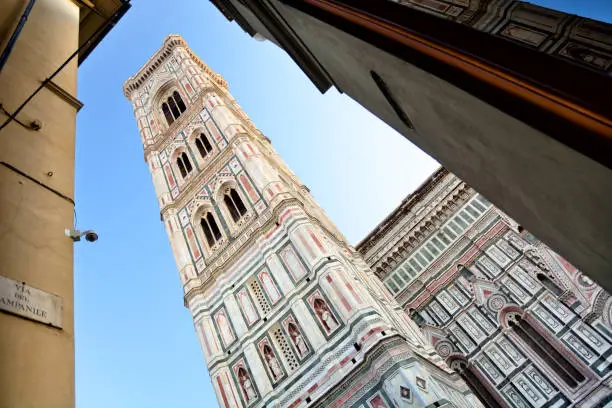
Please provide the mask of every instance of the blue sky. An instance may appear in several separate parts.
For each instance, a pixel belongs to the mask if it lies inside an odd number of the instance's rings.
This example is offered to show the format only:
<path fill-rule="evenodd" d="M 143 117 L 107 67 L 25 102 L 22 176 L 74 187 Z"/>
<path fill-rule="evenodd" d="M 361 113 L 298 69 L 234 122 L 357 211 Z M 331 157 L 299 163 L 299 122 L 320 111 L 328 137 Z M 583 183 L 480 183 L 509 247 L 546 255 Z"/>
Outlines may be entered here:
<path fill-rule="evenodd" d="M 165 36 L 171 33 L 181 34 L 195 53 L 229 82 L 230 91 L 255 123 L 271 140 L 277 150 L 351 242 L 355 244 L 362 238 L 437 167 L 437 163 L 349 98 L 332 90 L 322 96 L 285 53 L 269 42 L 257 42 L 244 33 L 236 24 L 230 23 L 206 0 L 134 0 L 132 8 L 80 68 L 78 98 L 86 104 L 78 116 L 77 130 L 76 183 L 78 228 L 96 230 L 101 238 L 94 245 L 83 241 L 75 246 L 76 386 L 78 408 L 182 408 L 217 406 L 216 401 L 188 311 L 183 305 L 181 285 L 164 229 L 159 219 L 159 210 L 130 104 L 123 96 L 121 86 L 160 46 Z M 535 3 L 607 21 L 612 21 L 612 11 L 607 0 L 540 0 Z"/>

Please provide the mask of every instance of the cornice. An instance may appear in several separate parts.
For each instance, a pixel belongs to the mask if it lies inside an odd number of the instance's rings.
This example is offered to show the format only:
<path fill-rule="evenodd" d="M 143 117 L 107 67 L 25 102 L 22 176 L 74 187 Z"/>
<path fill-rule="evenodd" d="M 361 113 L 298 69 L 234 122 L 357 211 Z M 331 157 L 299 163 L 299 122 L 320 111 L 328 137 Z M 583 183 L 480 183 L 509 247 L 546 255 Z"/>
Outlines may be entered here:
<path fill-rule="evenodd" d="M 361 241 L 354 247 L 365 256 L 366 252 L 374 246 L 378 242 L 383 239 L 387 232 L 394 227 L 398 220 L 402 219 L 424 196 L 439 184 L 440 184 L 445 176 L 451 174 L 446 168 L 440 167 L 424 182 L 414 191 L 405 198 L 395 210 L 382 221 Z"/>
<path fill-rule="evenodd" d="M 188 105 L 186 111 L 182 113 L 179 117 L 156 137 L 153 142 L 145 146 L 144 147 L 144 155 L 145 159 L 151 152 L 165 149 L 167 145 L 173 142 L 179 132 L 180 132 L 194 119 L 201 109 L 205 107 L 204 101 L 204 97 L 207 93 L 216 91 L 215 87 L 212 86 L 202 89 L 195 101 Z"/>
<path fill-rule="evenodd" d="M 245 135 L 238 135 L 231 140 L 227 147 L 214 157 L 210 163 L 192 179 L 190 180 L 186 189 L 179 192 L 178 197 L 160 209 L 160 213 L 163 217 L 169 210 L 173 209 L 177 210 L 183 208 L 193 197 L 193 193 L 199 191 L 203 183 L 213 177 L 227 164 L 229 160 L 235 153 L 233 147 L 241 141 L 249 138 Z"/>
<path fill-rule="evenodd" d="M 144 147 L 144 156 L 146 161 L 147 156 L 153 152 L 158 152 L 166 148 L 169 144 L 173 142 L 177 134 L 183 130 L 190 122 L 195 117 L 197 112 L 192 112 L 199 109 L 206 108 L 204 98 L 208 93 L 213 92 L 220 96 L 225 103 L 225 107 L 231 111 L 242 126 L 251 131 L 250 135 L 256 140 L 263 138 L 269 142 L 269 139 L 263 135 L 255 125 L 248 118 L 244 118 L 242 114 L 236 110 L 233 103 L 234 101 L 227 96 L 227 89 L 223 89 L 212 82 L 211 86 L 204 87 L 199 93 L 195 101 L 189 104 L 186 111 L 166 129 L 161 132 L 152 143 Z M 223 133 L 223 130 L 219 130 Z"/>
<path fill-rule="evenodd" d="M 406 258 L 402 253 L 418 247 L 433 233 L 426 225 L 431 224 L 435 226 L 445 221 L 448 217 L 443 209 L 451 202 L 455 203 L 459 202 L 461 197 L 470 194 L 471 188 L 463 182 L 458 185 L 453 187 L 450 192 L 435 204 L 434 208 L 427 213 L 420 219 L 416 217 L 404 226 L 401 231 L 398 231 L 396 241 L 390 240 L 389 244 L 391 248 L 387 250 L 381 250 L 371 256 L 365 260 L 381 279 L 400 261 Z"/>
<path fill-rule="evenodd" d="M 123 87 L 124 94 L 126 98 L 131 99 L 131 94 L 142 86 L 153 74 L 166 59 L 171 55 L 173 50 L 178 47 L 185 49 L 194 62 L 211 78 L 211 80 L 224 89 L 228 89 L 227 81 L 219 74 L 215 72 L 196 55 L 193 52 L 188 46 L 184 39 L 180 35 L 172 34 L 165 39 L 161 48 L 139 69 L 135 75 L 131 76 L 124 82 Z"/>
<path fill-rule="evenodd" d="M 283 199 L 276 204 L 273 209 L 269 208 L 257 217 L 253 222 L 261 221 L 260 225 L 250 232 L 250 234 L 246 240 L 242 238 L 250 229 L 247 225 L 240 234 L 220 253 L 213 259 L 207 268 L 203 273 L 199 274 L 200 284 L 195 286 L 191 286 L 186 292 L 184 298 L 184 304 L 187 308 L 192 299 L 198 295 L 204 294 L 212 287 L 220 273 L 225 270 L 239 259 L 244 254 L 246 250 L 254 245 L 256 240 L 263 236 L 266 231 L 276 228 L 280 214 L 287 208 L 293 205 L 298 205 L 303 210 L 307 217 L 308 221 L 323 229 L 335 243 L 341 247 L 349 249 L 348 244 L 336 237 L 334 233 L 324 226 L 321 222 L 308 208 L 302 201 L 295 197 Z"/>
<path fill-rule="evenodd" d="M 508 231 L 508 226 L 492 207 L 488 214 L 479 220 L 465 235 L 446 250 L 443 256 L 438 259 L 425 270 L 396 296 L 396 301 L 406 309 L 412 308 L 417 309 L 425 303 L 426 299 L 433 297 L 457 277 L 460 272 L 453 266 L 459 263 L 470 267 L 475 259 L 484 253 L 482 247 L 488 242 L 502 236 Z M 499 281 L 501 274 L 494 281 Z M 424 294 L 429 294 L 430 297 L 426 298 Z"/>

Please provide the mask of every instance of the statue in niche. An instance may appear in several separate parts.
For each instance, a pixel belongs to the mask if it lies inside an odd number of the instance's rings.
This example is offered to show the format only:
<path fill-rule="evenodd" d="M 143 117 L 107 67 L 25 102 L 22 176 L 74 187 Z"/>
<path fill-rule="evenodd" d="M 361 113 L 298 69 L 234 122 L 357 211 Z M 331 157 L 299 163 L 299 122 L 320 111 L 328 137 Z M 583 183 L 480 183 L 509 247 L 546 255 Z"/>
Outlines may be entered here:
<path fill-rule="evenodd" d="M 302 335 L 298 329 L 297 326 L 292 323 L 288 323 L 288 331 L 291 339 L 297 350 L 300 357 L 304 356 L 308 352 L 308 348 L 304 339 Z"/>
<path fill-rule="evenodd" d="M 247 404 L 253 401 L 257 398 L 257 393 L 256 393 L 251 380 L 249 376 L 244 368 L 240 367 L 238 370 L 238 374 L 239 382 L 241 386 L 243 393 L 245 396 Z"/>
<path fill-rule="evenodd" d="M 317 298 L 314 302 L 314 306 L 315 312 L 323 325 L 326 331 L 329 333 L 333 331 L 338 327 L 338 323 L 336 319 L 323 299 Z"/>
<path fill-rule="evenodd" d="M 263 352 L 266 362 L 275 381 L 282 377 L 283 373 L 278 360 L 273 353 L 271 348 L 267 344 L 263 348 Z"/>

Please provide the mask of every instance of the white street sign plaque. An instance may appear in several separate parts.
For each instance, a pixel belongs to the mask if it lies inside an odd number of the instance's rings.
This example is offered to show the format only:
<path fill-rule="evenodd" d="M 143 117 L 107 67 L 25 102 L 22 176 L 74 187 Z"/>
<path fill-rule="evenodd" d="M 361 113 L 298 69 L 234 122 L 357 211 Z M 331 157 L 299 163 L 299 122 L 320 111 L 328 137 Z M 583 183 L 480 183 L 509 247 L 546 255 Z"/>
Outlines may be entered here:
<path fill-rule="evenodd" d="M 63 302 L 61 297 L 43 291 L 32 287 L 24 283 L 0 276 L 0 310 L 27 318 L 36 321 L 51 325 L 62 329 Z"/>

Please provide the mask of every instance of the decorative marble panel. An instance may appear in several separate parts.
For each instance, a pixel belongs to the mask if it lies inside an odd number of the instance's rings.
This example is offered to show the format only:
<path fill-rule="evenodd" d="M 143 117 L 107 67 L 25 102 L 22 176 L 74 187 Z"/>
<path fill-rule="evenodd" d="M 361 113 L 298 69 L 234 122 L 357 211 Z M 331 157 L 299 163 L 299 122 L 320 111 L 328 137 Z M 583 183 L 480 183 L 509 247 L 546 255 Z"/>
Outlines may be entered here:
<path fill-rule="evenodd" d="M 492 277 L 497 277 L 503 270 L 486 255 L 482 255 L 475 261 L 480 270 L 482 270 L 487 276 Z"/>
<path fill-rule="evenodd" d="M 596 361 L 598 356 L 588 347 L 586 346 L 584 342 L 579 339 L 573 332 L 568 332 L 562 336 L 563 341 L 567 344 L 570 349 L 574 351 L 577 355 L 585 360 L 589 365 Z"/>
<path fill-rule="evenodd" d="M 264 269 L 258 273 L 258 277 L 266 294 L 272 305 L 273 305 L 279 301 L 281 297 L 280 291 L 276 283 L 267 269 Z"/>
<path fill-rule="evenodd" d="M 581 321 L 571 329 L 581 338 L 581 339 L 598 353 L 601 355 L 605 352 L 610 348 L 610 343 L 609 343 L 589 326 Z"/>
<path fill-rule="evenodd" d="M 500 383 L 505 377 L 494 365 L 489 358 L 485 355 L 480 355 L 476 360 L 476 362 L 479 367 L 488 378 L 496 385 Z"/>
<path fill-rule="evenodd" d="M 468 335 L 478 343 L 482 342 L 486 339 L 486 335 L 475 323 L 467 314 L 463 314 L 457 318 L 457 321 L 462 328 L 466 331 Z"/>
<path fill-rule="evenodd" d="M 484 316 L 479 310 L 473 307 L 468 310 L 468 314 L 477 322 L 480 327 L 484 329 L 487 334 L 493 333 L 497 328 L 491 323 L 489 319 Z"/>
<path fill-rule="evenodd" d="M 547 291 L 540 299 L 541 302 L 560 320 L 564 323 L 567 323 L 573 319 L 574 315 L 568 308 L 556 299 L 554 295 Z"/>
<path fill-rule="evenodd" d="M 447 289 L 447 290 L 451 295 L 459 304 L 463 306 L 467 304 L 470 301 L 465 294 L 454 285 L 452 283 Z"/>
<path fill-rule="evenodd" d="M 553 316 L 550 312 L 540 305 L 534 306 L 531 310 L 536 317 L 546 326 L 555 333 L 559 332 L 563 327 L 562 323 Z"/>
<path fill-rule="evenodd" d="M 505 234 L 504 238 L 515 248 L 519 251 L 522 252 L 527 248 L 528 244 L 527 242 L 526 242 L 514 232 L 511 231 L 506 234 Z"/>
<path fill-rule="evenodd" d="M 521 266 L 516 265 L 509 270 L 509 274 L 515 278 L 524 288 L 532 294 L 535 294 L 542 286 L 524 270 Z"/>
<path fill-rule="evenodd" d="M 236 297 L 242 313 L 246 322 L 249 327 L 259 320 L 259 316 L 250 296 L 248 292 L 244 287 L 237 292 Z"/>
<path fill-rule="evenodd" d="M 285 268 L 287 269 L 290 275 L 294 282 L 295 282 L 307 275 L 307 271 L 296 252 L 294 248 L 290 244 L 281 249 L 279 255 Z"/>
<path fill-rule="evenodd" d="M 516 387 L 521 394 L 533 407 L 538 408 L 542 407 L 547 401 L 547 399 L 545 395 L 537 389 L 535 385 L 522 373 L 520 373 L 513 378 L 512 382 Z"/>
<path fill-rule="evenodd" d="M 502 350 L 504 352 L 508 355 L 512 362 L 517 366 L 521 365 L 525 361 L 525 357 L 511 341 L 507 337 L 503 336 L 497 339 L 497 343 Z"/>
<path fill-rule="evenodd" d="M 523 397 L 521 393 L 520 394 L 512 383 L 502 389 L 502 393 L 505 397 L 510 403 L 512 407 L 519 408 L 533 408 Z"/>
<path fill-rule="evenodd" d="M 476 346 L 473 341 L 469 338 L 461 328 L 455 324 L 449 326 L 449 331 L 454 335 L 457 340 L 459 346 L 468 353 L 472 351 Z"/>
<path fill-rule="evenodd" d="M 507 265 L 511 263 L 511 259 L 495 245 L 492 245 L 484 251 L 494 260 L 495 264 L 496 263 L 502 267 L 506 267 Z"/>
<path fill-rule="evenodd" d="M 493 343 L 488 345 L 483 351 L 494 363 L 498 369 L 499 369 L 506 375 L 510 374 L 516 367 L 504 354 L 501 350 L 497 345 Z"/>
<path fill-rule="evenodd" d="M 436 297 L 444 306 L 446 310 L 447 310 L 452 314 L 454 314 L 458 309 L 459 311 L 459 306 L 455 301 L 446 291 L 442 290 Z"/>
<path fill-rule="evenodd" d="M 501 239 L 496 242 L 497 247 L 498 247 L 509 257 L 514 260 L 520 256 L 520 253 L 504 239 Z"/>
<path fill-rule="evenodd" d="M 442 322 L 446 322 L 451 319 L 450 318 L 449 314 L 444 310 L 436 300 L 432 300 L 429 304 L 428 306 L 431 312 L 433 312 Z"/>
<path fill-rule="evenodd" d="M 508 289 L 513 296 L 516 300 L 519 305 L 524 305 L 531 297 L 522 287 L 518 285 L 515 280 L 509 277 L 505 277 L 502 281 L 503 286 Z"/>
<path fill-rule="evenodd" d="M 551 383 L 533 366 L 529 365 L 523 372 L 525 376 L 529 378 L 537 387 L 540 391 L 549 398 L 558 392 Z"/>
<path fill-rule="evenodd" d="M 228 316 L 224 307 L 215 314 L 214 319 L 219 335 L 225 347 L 227 347 L 233 343 L 236 338 Z"/>

